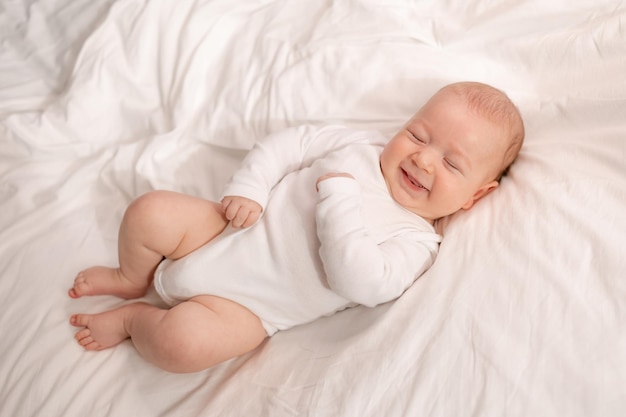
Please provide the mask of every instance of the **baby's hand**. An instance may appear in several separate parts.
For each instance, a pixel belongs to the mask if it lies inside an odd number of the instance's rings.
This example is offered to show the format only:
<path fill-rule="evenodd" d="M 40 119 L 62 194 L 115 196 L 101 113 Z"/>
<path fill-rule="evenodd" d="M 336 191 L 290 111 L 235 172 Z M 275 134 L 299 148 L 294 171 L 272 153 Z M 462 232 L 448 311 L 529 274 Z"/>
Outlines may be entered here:
<path fill-rule="evenodd" d="M 343 172 L 339 172 L 335 173 L 328 173 L 324 175 L 319 177 L 316 182 L 316 189 L 318 189 L 318 184 L 323 181 L 330 178 L 335 177 L 345 177 L 354 179 L 354 178 L 351 174 Z"/>
<path fill-rule="evenodd" d="M 232 226 L 236 228 L 244 227 L 245 228 L 253 225 L 258 219 L 262 211 L 261 205 L 250 199 L 239 196 L 225 196 L 222 201 L 222 206 L 226 218 L 230 221 Z"/>

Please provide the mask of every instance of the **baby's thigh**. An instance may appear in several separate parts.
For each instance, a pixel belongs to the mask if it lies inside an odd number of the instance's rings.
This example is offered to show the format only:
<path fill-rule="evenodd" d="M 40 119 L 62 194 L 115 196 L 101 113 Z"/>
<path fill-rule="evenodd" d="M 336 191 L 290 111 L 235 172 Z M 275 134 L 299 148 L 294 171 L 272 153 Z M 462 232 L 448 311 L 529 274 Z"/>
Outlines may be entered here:
<path fill-rule="evenodd" d="M 132 229 L 137 228 L 136 232 L 149 235 L 153 233 L 152 239 L 145 235 L 144 240 L 151 240 L 153 245 L 160 245 L 164 247 L 156 248 L 169 259 L 177 259 L 186 255 L 205 244 L 217 236 L 225 229 L 227 222 L 219 203 L 188 195 L 169 191 L 154 191 L 143 195 L 133 202 L 126 212 L 122 227 L 130 233 L 134 233 Z"/>
<path fill-rule="evenodd" d="M 177 194 L 171 197 L 176 200 L 172 218 L 177 224 L 177 227 L 181 227 L 184 233 L 176 250 L 167 257 L 173 259 L 177 259 L 186 255 L 197 249 L 213 239 L 225 229 L 228 223 L 224 215 L 221 204 L 211 201 L 195 197 L 182 194 Z"/>
<path fill-rule="evenodd" d="M 204 322 L 204 331 L 194 332 L 200 340 L 204 339 L 205 343 L 211 346 L 211 352 L 212 360 L 218 363 L 251 351 L 260 345 L 268 335 L 259 317 L 243 306 L 233 301 L 224 298 L 208 295 L 201 295 L 192 298 L 187 302 L 201 304 L 210 312 L 209 319 Z"/>

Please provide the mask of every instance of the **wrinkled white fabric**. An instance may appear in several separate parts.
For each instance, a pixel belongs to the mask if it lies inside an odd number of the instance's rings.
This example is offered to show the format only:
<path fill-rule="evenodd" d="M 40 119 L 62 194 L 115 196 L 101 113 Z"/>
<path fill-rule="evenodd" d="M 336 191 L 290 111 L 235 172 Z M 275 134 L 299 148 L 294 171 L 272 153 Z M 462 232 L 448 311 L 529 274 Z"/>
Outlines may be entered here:
<path fill-rule="evenodd" d="M 0 304 L 0 414 L 19 417 L 116 416 L 360 416 L 491 416 L 622 417 L 626 408 L 626 280 L 626 215 L 626 83 L 626 3 L 614 0 L 416 1 L 407 0 L 313 1 L 289 0 L 27 0 L 0 2 Z M 66 293 L 77 271 L 96 264 L 117 265 L 117 231 L 126 206 L 141 193 L 155 189 L 169 189 L 215 200 L 256 140 L 290 126 L 338 124 L 393 133 L 441 86 L 460 80 L 484 81 L 506 91 L 521 109 L 528 135 L 518 161 L 498 188 L 469 211 L 460 213 L 448 222 L 435 264 L 396 301 L 372 308 L 357 307 L 278 333 L 254 353 L 196 374 L 173 376 L 144 362 L 129 341 L 105 352 L 85 352 L 73 342 L 68 316 L 76 312 L 97 313 L 128 302 L 107 296 L 70 300 Z M 161 303 L 153 292 L 144 300 Z"/>

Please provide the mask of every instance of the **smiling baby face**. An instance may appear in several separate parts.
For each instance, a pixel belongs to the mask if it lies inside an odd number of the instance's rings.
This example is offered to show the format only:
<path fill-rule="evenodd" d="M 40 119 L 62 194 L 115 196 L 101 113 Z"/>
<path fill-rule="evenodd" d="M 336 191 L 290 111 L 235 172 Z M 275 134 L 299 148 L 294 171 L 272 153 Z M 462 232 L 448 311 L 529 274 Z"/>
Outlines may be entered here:
<path fill-rule="evenodd" d="M 498 176 L 511 161 L 507 162 L 511 141 L 508 127 L 470 106 L 466 97 L 454 88 L 444 88 L 437 93 L 418 111 L 388 143 L 381 154 L 380 163 L 389 191 L 396 202 L 432 223 L 437 219 L 451 214 L 461 209 L 469 209 L 480 199 L 498 186 Z"/>

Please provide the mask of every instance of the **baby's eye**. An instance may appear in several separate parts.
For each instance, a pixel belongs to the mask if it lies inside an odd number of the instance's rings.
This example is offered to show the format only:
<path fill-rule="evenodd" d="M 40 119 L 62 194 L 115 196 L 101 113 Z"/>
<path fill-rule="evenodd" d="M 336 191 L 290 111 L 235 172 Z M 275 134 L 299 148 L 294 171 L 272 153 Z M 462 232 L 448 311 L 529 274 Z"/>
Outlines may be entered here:
<path fill-rule="evenodd" d="M 453 162 L 447 159 L 444 159 L 445 164 L 450 168 L 456 171 L 459 171 L 459 169 L 457 165 Z"/>
<path fill-rule="evenodd" d="M 417 142 L 422 144 L 427 143 L 423 139 L 416 135 L 411 132 L 410 132 L 412 139 Z"/>

